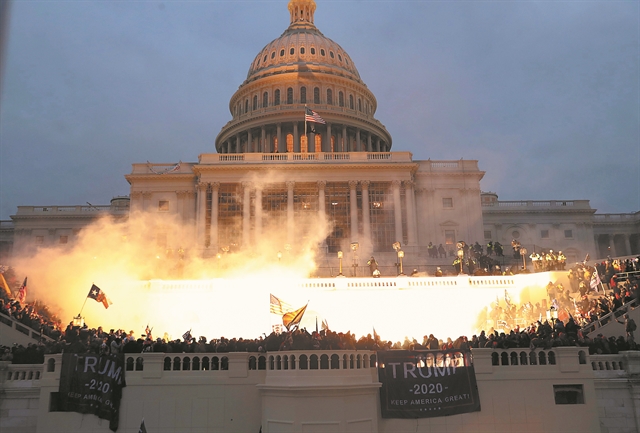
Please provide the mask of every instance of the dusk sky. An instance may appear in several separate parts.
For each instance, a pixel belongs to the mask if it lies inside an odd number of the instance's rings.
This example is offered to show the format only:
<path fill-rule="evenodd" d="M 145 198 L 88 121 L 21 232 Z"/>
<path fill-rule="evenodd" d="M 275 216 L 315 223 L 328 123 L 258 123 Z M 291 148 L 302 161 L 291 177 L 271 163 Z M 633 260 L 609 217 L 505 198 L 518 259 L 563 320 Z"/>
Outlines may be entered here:
<path fill-rule="evenodd" d="M 640 13 L 638 1 L 385 1 L 317 0 L 315 23 L 322 33 L 346 49 L 378 103 L 377 117 L 393 136 L 393 151 L 410 151 L 415 159 L 453 160 L 476 158 L 485 174 L 481 189 L 498 193 L 500 200 L 589 200 L 599 213 L 623 213 L 640 211 Z M 34 1 L 14 0 L 11 5 L 10 26 L 6 43 L 0 113 L 0 219 L 7 219 L 22 205 L 108 204 L 112 197 L 130 193 L 124 175 L 130 172 L 132 163 L 149 161 L 158 163 L 195 162 L 201 153 L 214 153 L 215 137 L 230 117 L 228 101 L 245 78 L 252 60 L 267 43 L 280 36 L 289 24 L 288 1 Z"/>

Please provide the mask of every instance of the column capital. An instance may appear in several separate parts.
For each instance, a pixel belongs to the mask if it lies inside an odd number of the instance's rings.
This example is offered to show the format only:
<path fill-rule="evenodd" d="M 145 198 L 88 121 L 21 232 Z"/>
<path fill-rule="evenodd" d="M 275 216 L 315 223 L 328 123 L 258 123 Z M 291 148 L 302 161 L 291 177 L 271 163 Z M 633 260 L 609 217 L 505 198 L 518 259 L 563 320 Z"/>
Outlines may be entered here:
<path fill-rule="evenodd" d="M 317 181 L 317 186 L 319 190 L 324 190 L 327 182 L 324 180 L 319 180 L 321 181 Z"/>
<path fill-rule="evenodd" d="M 130 196 L 130 198 L 135 199 L 142 197 L 142 191 L 131 191 Z"/>
<path fill-rule="evenodd" d="M 287 187 L 287 189 L 293 189 L 294 185 L 295 185 L 295 181 L 286 181 L 285 183 Z"/>
<path fill-rule="evenodd" d="M 142 191 L 142 195 L 144 199 L 150 199 L 152 195 L 152 193 L 148 191 L 144 191 L 143 193 Z"/>
<path fill-rule="evenodd" d="M 196 189 L 199 191 L 206 191 L 208 188 L 209 184 L 205 182 L 200 182 L 196 185 Z"/>
<path fill-rule="evenodd" d="M 183 198 L 187 196 L 188 191 L 184 190 L 178 190 L 180 191 L 176 191 L 176 196 L 177 194 L 178 198 Z"/>
<path fill-rule="evenodd" d="M 243 181 L 245 182 L 241 182 L 241 185 L 243 189 L 249 189 L 253 187 L 253 182 L 247 181 Z"/>
<path fill-rule="evenodd" d="M 398 180 L 394 180 L 391 182 L 394 187 L 400 187 L 402 182 L 403 181 Z"/>
<path fill-rule="evenodd" d="M 220 182 L 214 182 L 210 183 L 212 190 L 218 190 L 220 186 Z"/>
<path fill-rule="evenodd" d="M 415 182 L 412 180 L 404 180 L 403 183 L 405 187 L 411 189 L 415 187 Z"/>
<path fill-rule="evenodd" d="M 356 189 L 357 185 L 358 185 L 358 181 L 354 180 L 350 180 L 348 183 L 350 187 L 350 189 Z"/>
<path fill-rule="evenodd" d="M 364 181 L 360 181 L 360 183 L 363 189 L 368 189 L 369 186 L 371 182 L 368 180 L 362 180 Z"/>

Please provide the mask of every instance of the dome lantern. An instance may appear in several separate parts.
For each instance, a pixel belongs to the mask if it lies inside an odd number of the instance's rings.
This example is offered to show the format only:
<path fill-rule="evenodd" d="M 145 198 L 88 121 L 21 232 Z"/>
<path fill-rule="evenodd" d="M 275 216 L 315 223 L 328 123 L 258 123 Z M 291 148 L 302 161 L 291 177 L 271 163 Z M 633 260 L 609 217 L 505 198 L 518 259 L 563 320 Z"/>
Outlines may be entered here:
<path fill-rule="evenodd" d="M 314 24 L 314 13 L 316 8 L 316 4 L 314 0 L 290 0 L 288 5 L 288 9 L 290 12 L 291 19 L 290 24 L 292 25 L 298 23 L 305 23 Z"/>

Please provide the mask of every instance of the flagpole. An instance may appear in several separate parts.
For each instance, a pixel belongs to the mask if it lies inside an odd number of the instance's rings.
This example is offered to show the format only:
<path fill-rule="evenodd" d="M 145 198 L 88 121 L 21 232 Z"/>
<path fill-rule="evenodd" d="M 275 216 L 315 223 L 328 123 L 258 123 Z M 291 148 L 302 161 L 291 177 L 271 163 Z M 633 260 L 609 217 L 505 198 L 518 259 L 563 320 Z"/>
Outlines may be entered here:
<path fill-rule="evenodd" d="M 305 137 L 307 140 L 307 154 L 309 151 L 309 146 L 307 130 L 307 112 L 306 114 L 307 109 L 307 105 L 305 103 L 305 110 L 304 114 L 305 124 Z"/>
<path fill-rule="evenodd" d="M 80 317 L 85 305 L 86 305 L 86 302 L 88 298 L 88 297 L 89 296 L 85 297 L 85 300 L 81 309 L 78 315 L 78 317 Z"/>

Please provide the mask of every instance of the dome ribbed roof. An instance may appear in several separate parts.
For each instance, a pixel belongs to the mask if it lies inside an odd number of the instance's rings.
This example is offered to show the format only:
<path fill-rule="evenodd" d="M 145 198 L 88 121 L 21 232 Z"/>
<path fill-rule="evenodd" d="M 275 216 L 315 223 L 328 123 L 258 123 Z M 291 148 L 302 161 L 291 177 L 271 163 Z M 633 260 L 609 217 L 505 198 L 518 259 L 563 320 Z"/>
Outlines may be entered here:
<path fill-rule="evenodd" d="M 313 24 L 313 13 L 315 9 L 315 2 L 311 0 L 291 0 L 289 4 L 289 10 L 291 14 L 291 24 L 282 35 L 265 46 L 255 58 L 249 69 L 246 83 L 264 76 L 281 72 L 310 72 L 334 74 L 347 77 L 361 83 L 360 76 L 351 58 L 340 45 L 323 35 Z"/>

